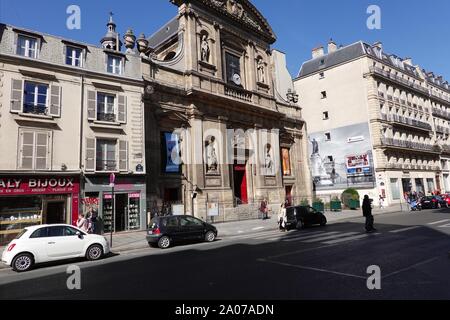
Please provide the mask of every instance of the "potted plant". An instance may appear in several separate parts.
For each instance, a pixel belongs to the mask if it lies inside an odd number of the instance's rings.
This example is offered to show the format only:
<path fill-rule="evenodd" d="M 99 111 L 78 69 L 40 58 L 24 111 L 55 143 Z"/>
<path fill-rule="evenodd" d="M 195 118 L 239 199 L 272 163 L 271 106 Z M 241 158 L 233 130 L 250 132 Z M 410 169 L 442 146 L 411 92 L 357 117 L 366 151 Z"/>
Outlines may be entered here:
<path fill-rule="evenodd" d="M 348 208 L 354 210 L 358 209 L 360 206 L 360 199 L 359 194 L 356 189 L 351 188 L 347 188 L 342 194 L 342 203 Z"/>
<path fill-rule="evenodd" d="M 330 207 L 331 211 L 335 211 L 338 212 L 342 211 L 342 206 L 341 202 L 338 197 L 334 197 L 331 201 L 330 203 Z"/>
<path fill-rule="evenodd" d="M 324 204 L 322 200 L 317 198 L 315 199 L 314 199 L 312 207 L 317 211 L 322 212 L 324 212 Z"/>

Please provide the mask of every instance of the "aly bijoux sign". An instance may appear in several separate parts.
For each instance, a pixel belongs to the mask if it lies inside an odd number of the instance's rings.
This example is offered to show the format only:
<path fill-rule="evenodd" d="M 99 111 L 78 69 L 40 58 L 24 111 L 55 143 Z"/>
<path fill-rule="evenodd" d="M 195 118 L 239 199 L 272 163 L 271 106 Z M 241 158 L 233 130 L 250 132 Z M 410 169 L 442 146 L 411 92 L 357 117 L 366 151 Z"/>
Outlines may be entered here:
<path fill-rule="evenodd" d="M 17 195 L 37 194 L 68 193 L 79 192 L 79 183 L 77 179 L 73 177 L 59 177 L 55 178 L 47 177 L 43 178 L 39 177 L 26 178 L 22 177 L 16 178 L 9 178 L 0 177 L 0 194 Z"/>

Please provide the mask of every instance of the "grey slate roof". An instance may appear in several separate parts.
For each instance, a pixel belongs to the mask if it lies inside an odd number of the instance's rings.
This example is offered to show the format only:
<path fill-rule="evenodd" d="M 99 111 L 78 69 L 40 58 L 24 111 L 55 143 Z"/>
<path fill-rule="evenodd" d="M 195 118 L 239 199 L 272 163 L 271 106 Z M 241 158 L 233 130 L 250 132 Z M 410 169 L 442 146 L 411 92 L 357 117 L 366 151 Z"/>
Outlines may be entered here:
<path fill-rule="evenodd" d="M 171 20 L 165 25 L 151 36 L 148 39 L 150 48 L 156 48 L 161 44 L 178 33 L 179 25 L 179 21 L 177 17 L 175 17 Z"/>
<path fill-rule="evenodd" d="M 363 46 L 363 43 L 361 41 L 342 48 L 337 49 L 336 51 L 308 61 L 304 62 L 298 74 L 298 77 L 302 77 L 319 71 L 354 59 L 364 55 L 366 53 Z"/>

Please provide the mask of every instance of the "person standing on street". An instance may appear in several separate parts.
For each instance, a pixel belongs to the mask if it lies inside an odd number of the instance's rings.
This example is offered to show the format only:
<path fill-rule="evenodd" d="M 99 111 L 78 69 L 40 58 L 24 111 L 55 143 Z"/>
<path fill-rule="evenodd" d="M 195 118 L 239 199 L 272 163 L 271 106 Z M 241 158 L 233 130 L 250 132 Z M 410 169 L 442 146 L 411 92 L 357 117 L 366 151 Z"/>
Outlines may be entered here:
<path fill-rule="evenodd" d="M 372 214 L 372 203 L 368 195 L 365 195 L 364 198 L 362 208 L 363 212 L 363 216 L 367 219 L 366 220 L 365 224 L 366 232 L 373 232 L 377 230 L 374 227 L 374 218 Z"/>
<path fill-rule="evenodd" d="M 279 230 L 285 232 L 286 230 L 286 224 L 287 220 L 285 203 L 282 203 L 280 209 L 278 216 Z"/>
<path fill-rule="evenodd" d="M 262 218 L 263 220 L 268 219 L 268 203 L 266 198 L 264 198 L 261 203 L 260 206 L 260 211 L 262 215 Z"/>
<path fill-rule="evenodd" d="M 78 218 L 77 223 L 77 227 L 83 231 L 87 233 L 88 229 L 88 222 L 83 213 L 81 213 Z"/>
<path fill-rule="evenodd" d="M 384 197 L 381 195 L 379 195 L 379 206 L 382 211 L 384 208 Z"/>

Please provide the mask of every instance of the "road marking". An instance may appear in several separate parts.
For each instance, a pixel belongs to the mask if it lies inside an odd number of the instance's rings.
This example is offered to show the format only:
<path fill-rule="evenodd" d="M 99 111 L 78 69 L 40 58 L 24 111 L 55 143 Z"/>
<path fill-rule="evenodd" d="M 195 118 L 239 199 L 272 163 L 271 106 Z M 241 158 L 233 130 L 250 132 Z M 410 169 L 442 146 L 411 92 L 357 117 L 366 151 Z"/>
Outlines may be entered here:
<path fill-rule="evenodd" d="M 378 233 L 374 234 L 366 234 L 358 235 L 351 237 L 346 237 L 342 239 L 338 239 L 324 242 L 324 244 L 335 244 L 344 242 L 349 241 L 353 241 L 362 239 L 366 238 L 370 236 L 377 235 L 381 235 Z"/>
<path fill-rule="evenodd" d="M 446 220 L 435 221 L 437 222 L 428 223 L 428 225 L 433 225 L 443 223 L 449 221 L 450 221 L 450 219 L 444 219 Z"/>
<path fill-rule="evenodd" d="M 303 242 L 308 243 L 319 242 L 323 242 L 323 240 L 325 240 L 339 238 L 356 235 L 361 233 L 355 232 L 349 232 L 347 233 L 340 234 L 334 235 L 330 235 L 322 237 L 306 240 L 300 240 Z"/>
<path fill-rule="evenodd" d="M 253 234 L 241 235 L 227 237 L 226 239 L 233 240 L 246 239 L 255 237 L 268 236 L 272 236 L 279 233 L 279 231 L 277 230 L 274 230 L 270 231 L 266 231 Z"/>
<path fill-rule="evenodd" d="M 450 224 L 446 224 L 446 225 L 439 226 L 439 228 L 450 228 Z"/>
<path fill-rule="evenodd" d="M 286 239 L 282 239 L 282 241 L 288 242 L 305 240 L 310 239 L 316 238 L 318 237 L 322 237 L 326 235 L 338 234 L 340 232 L 317 232 L 316 234 L 310 235 L 302 235 L 291 237 Z"/>
<path fill-rule="evenodd" d="M 240 234 L 244 233 L 244 231 L 240 230 L 237 232 Z"/>
<path fill-rule="evenodd" d="M 253 231 L 260 230 L 264 229 L 264 227 L 257 227 L 252 229 Z"/>
<path fill-rule="evenodd" d="M 418 266 L 426 264 L 438 259 L 440 257 L 436 257 L 429 259 L 415 264 L 409 267 L 402 269 L 399 270 L 391 273 L 383 277 L 385 279 L 389 277 L 400 273 L 414 268 Z"/>
<path fill-rule="evenodd" d="M 412 226 L 414 227 L 409 227 L 395 230 L 389 231 L 392 233 L 398 233 L 412 230 L 417 229 L 422 227 L 420 226 Z"/>
<path fill-rule="evenodd" d="M 366 279 L 366 277 L 352 274 L 344 273 L 328 270 L 310 267 L 285 263 L 267 260 L 265 259 L 258 259 L 258 261 L 263 262 L 281 265 L 284 266 L 291 267 L 299 269 L 314 271 L 320 272 L 329 273 L 342 276 L 357 278 L 362 279 Z"/>

